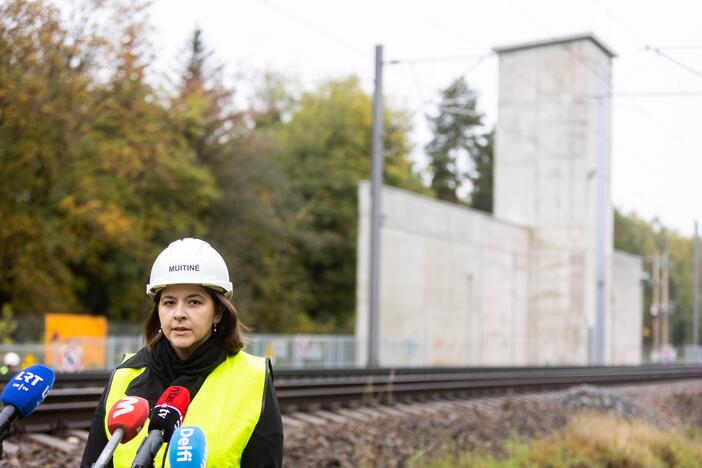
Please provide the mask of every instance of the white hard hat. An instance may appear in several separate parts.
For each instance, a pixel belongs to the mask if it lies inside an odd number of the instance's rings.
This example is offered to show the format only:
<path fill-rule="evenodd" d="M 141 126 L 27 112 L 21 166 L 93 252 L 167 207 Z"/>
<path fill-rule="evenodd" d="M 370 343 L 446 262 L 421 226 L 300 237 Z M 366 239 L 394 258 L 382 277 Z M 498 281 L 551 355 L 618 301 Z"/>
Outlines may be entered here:
<path fill-rule="evenodd" d="M 198 239 L 187 238 L 173 242 L 159 254 L 152 266 L 149 283 L 146 287 L 147 294 L 153 297 L 162 289 L 170 285 L 181 284 L 196 284 L 215 289 L 224 293 L 227 298 L 231 298 L 233 291 L 233 286 L 229 279 L 228 269 L 222 256 L 206 242 Z"/>
<path fill-rule="evenodd" d="M 13 352 L 9 352 L 5 354 L 3 361 L 6 366 L 17 366 L 19 365 L 21 360 L 19 355 L 17 353 Z"/>

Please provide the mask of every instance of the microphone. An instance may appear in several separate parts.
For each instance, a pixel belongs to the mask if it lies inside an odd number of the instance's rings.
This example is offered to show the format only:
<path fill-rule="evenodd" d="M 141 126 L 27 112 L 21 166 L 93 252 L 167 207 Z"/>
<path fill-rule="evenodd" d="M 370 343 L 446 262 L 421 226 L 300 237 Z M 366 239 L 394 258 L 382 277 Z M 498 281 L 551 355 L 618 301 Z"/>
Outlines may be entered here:
<path fill-rule="evenodd" d="M 143 441 L 138 450 L 135 458 L 132 464 L 132 468 L 147 468 L 152 466 L 152 462 L 165 440 L 169 440 L 175 431 L 180 425 L 184 418 L 190 401 L 189 391 L 185 387 L 179 386 L 170 386 L 163 393 L 152 410 L 149 423 L 149 434 Z"/>
<path fill-rule="evenodd" d="M 170 440 L 169 445 L 168 459 L 171 468 L 204 468 L 206 464 L 207 450 L 205 437 L 203 432 L 199 427 L 193 426 L 183 426 L 176 430 Z"/>
<path fill-rule="evenodd" d="M 26 417 L 30 414 L 44 401 L 55 381 L 55 375 L 52 369 L 39 364 L 26 367 L 10 380 L 0 396 L 0 400 L 4 406 L 0 414 L 0 439 L 5 437 L 12 426 L 17 419 Z"/>
<path fill-rule="evenodd" d="M 95 463 L 91 468 L 103 468 L 109 463 L 118 444 L 127 442 L 133 439 L 141 430 L 148 417 L 149 411 L 149 405 L 146 399 L 136 396 L 126 396 L 116 402 L 112 407 L 108 414 L 107 421 L 108 430 L 112 436 Z"/>

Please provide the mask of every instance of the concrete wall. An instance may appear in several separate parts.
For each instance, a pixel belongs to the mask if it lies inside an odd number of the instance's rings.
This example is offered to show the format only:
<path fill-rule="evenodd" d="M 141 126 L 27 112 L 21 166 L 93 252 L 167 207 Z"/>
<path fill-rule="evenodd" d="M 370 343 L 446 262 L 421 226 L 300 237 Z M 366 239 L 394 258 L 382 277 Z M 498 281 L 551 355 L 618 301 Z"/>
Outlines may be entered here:
<path fill-rule="evenodd" d="M 517 365 L 526 363 L 526 327 L 529 254 L 529 234 L 525 228 L 499 221 L 484 213 L 397 189 L 385 187 L 382 194 L 383 220 L 381 231 L 380 358 L 381 365 Z M 357 336 L 362 343 L 367 343 L 368 314 L 368 254 L 370 207 L 370 189 L 367 181 L 359 185 L 359 232 L 357 282 Z M 367 354 L 365 344 L 359 352 L 359 364 L 365 364 Z"/>
<path fill-rule="evenodd" d="M 533 261 L 531 229 L 504 222 L 484 213 L 394 188 L 383 187 L 383 220 L 381 229 L 380 342 L 380 364 L 386 366 L 534 365 L 555 364 L 555 359 L 536 360 L 529 350 L 538 349 L 540 355 L 548 357 L 548 352 L 573 346 L 585 351 L 557 361 L 562 364 L 588 364 L 587 353 L 590 332 L 588 323 L 576 321 L 581 316 L 572 311 L 568 302 L 558 303 L 557 299 L 567 297 L 559 288 L 576 288 L 569 278 L 551 278 L 534 269 L 540 264 Z M 612 294 L 606 328 L 608 364 L 638 364 L 641 358 L 642 296 L 642 261 L 640 257 L 615 251 Z M 359 221 L 357 271 L 357 310 L 356 333 L 358 344 L 357 365 L 365 365 L 367 359 L 370 187 L 367 181 L 359 185 Z M 548 281 L 553 292 L 554 325 L 549 328 L 546 339 L 528 320 L 535 315 L 527 308 L 535 302 L 530 300 L 538 281 Z M 578 260 L 562 256 L 562 250 L 551 254 L 560 267 Z M 550 273 L 557 270 L 552 267 L 545 269 Z"/>
<path fill-rule="evenodd" d="M 631 365 L 641 364 L 642 355 L 642 327 L 643 289 L 642 285 L 643 263 L 642 257 L 615 250 L 613 258 L 612 313 L 609 318 L 607 328 L 609 332 L 608 341 L 609 364 Z"/>

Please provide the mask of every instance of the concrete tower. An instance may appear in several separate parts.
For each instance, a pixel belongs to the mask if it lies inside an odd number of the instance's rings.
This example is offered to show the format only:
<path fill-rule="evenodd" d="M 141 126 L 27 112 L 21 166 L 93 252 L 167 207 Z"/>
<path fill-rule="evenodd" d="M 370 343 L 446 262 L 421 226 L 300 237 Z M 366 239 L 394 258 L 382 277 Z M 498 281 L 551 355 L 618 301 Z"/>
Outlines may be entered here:
<path fill-rule="evenodd" d="M 599 306 L 604 312 L 604 324 L 611 320 L 611 294 L 613 219 L 610 191 L 611 63 L 614 53 L 592 34 L 496 48 L 499 57 L 499 101 L 496 137 L 494 210 L 496 218 L 529 228 L 531 259 L 526 337 L 527 361 L 536 364 L 580 363 L 594 362 L 596 348 L 598 281 L 604 298 Z M 605 325 L 605 337 L 610 333 Z"/>

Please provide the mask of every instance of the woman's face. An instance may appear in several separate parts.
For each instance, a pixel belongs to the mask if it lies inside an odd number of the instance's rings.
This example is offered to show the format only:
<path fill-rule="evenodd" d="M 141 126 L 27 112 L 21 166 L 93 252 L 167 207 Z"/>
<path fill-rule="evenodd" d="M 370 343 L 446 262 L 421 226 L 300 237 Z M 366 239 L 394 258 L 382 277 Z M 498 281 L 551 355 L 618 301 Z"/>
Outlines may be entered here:
<path fill-rule="evenodd" d="M 221 316 L 215 316 L 215 309 L 213 301 L 205 288 L 201 286 L 188 284 L 167 286 L 162 292 L 158 306 L 159 319 L 162 331 L 180 359 L 185 359 L 201 344 L 210 336 L 214 322 L 219 322 Z"/>

